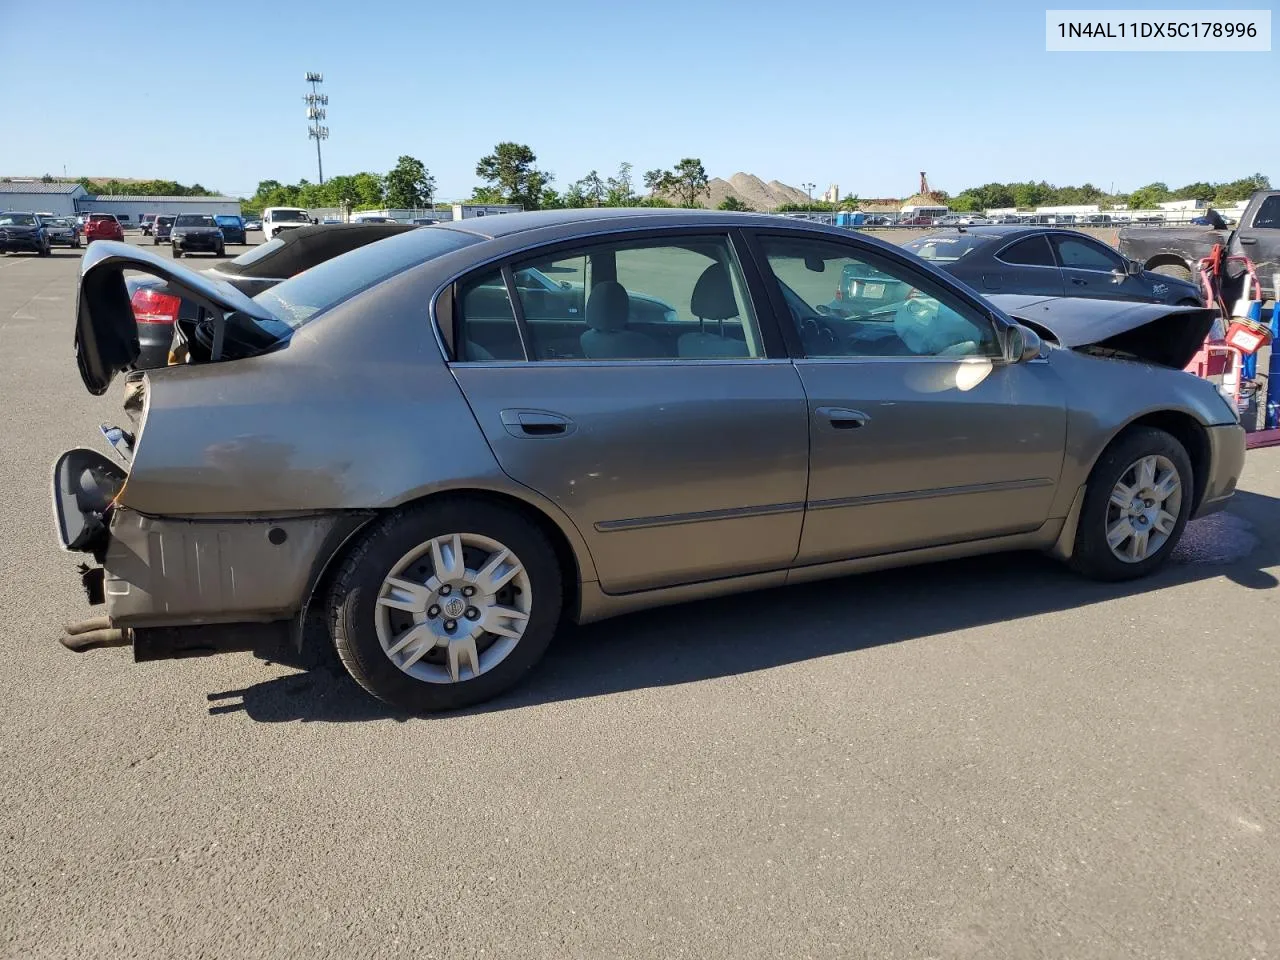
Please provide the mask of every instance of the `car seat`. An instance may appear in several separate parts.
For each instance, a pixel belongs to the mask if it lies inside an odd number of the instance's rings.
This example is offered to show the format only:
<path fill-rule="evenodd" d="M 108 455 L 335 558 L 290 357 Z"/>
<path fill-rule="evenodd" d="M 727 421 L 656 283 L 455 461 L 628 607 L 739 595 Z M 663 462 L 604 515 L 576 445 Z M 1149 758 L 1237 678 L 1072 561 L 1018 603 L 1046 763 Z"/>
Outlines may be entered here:
<path fill-rule="evenodd" d="M 688 359 L 749 357 L 750 353 L 747 344 L 743 341 L 728 337 L 724 334 L 724 320 L 739 318 L 740 311 L 728 273 L 722 263 L 713 263 L 705 269 L 696 282 L 692 295 L 690 309 L 699 322 L 699 330 L 682 335 L 677 342 L 678 357 Z M 717 321 L 719 328 L 717 334 L 706 331 L 706 321 Z"/>
<path fill-rule="evenodd" d="M 589 359 L 640 359 L 669 357 L 668 353 L 656 339 L 638 331 L 628 329 L 630 298 L 624 287 L 616 281 L 601 281 L 595 284 L 588 299 L 585 312 L 588 329 L 580 335 L 580 343 L 584 356 Z"/>

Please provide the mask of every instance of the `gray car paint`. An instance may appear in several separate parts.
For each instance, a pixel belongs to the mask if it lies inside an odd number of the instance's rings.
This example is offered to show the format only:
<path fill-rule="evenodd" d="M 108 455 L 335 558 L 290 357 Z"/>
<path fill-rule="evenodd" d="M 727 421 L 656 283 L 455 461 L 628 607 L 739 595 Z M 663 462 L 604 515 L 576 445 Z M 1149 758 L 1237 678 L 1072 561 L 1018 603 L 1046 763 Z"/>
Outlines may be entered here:
<path fill-rule="evenodd" d="M 845 231 L 765 217 L 690 211 L 517 213 L 440 229 L 466 229 L 489 239 L 406 270 L 320 315 L 275 351 L 237 362 L 152 371 L 135 457 L 111 527 L 119 545 L 107 554 L 107 613 L 120 625 L 266 619 L 295 615 L 342 541 L 330 535 L 336 524 L 439 494 L 479 494 L 515 502 L 561 537 L 577 569 L 574 617 L 582 621 L 701 596 L 911 562 L 1021 547 L 1067 551 L 1084 483 L 1096 458 L 1121 428 L 1149 414 L 1178 417 L 1202 439 L 1207 460 L 1199 513 L 1215 508 L 1233 488 L 1243 460 L 1242 431 L 1212 385 L 1177 371 L 1046 347 L 1038 360 L 809 361 L 472 363 L 448 365 L 430 309 L 445 286 L 473 269 L 560 240 L 666 228 L 797 230 L 903 259 L 896 247 Z M 564 436 L 531 438 L 510 434 L 501 413 L 520 407 L 571 416 L 581 428 Z M 162 547 L 168 541 L 186 557 L 249 557 L 247 569 L 275 572 L 205 586 L 197 563 L 167 564 Z M 871 406 L 867 425 L 838 437 L 821 435 L 817 405 Z M 960 389 L 957 376 L 977 363 L 989 366 L 976 388 Z M 172 282 L 210 283 L 165 261 Z M 268 546 L 267 533 L 288 523 L 285 551 Z M 684 412 L 653 425 L 657 402 Z M 776 322 L 768 302 L 754 305 L 762 324 Z M 805 448 L 815 450 L 806 495 Z M 1013 324 L 998 308 L 988 308 L 999 327 Z"/>

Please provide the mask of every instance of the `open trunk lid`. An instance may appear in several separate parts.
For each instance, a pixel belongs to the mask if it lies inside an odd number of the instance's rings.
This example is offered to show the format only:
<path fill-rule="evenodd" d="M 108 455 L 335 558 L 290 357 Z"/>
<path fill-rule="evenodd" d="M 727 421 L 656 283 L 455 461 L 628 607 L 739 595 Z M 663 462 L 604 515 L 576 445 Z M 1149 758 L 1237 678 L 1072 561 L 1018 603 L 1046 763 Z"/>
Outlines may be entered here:
<path fill-rule="evenodd" d="M 272 313 L 226 282 L 215 279 L 140 248 L 116 241 L 101 241 L 89 247 L 82 259 L 80 280 L 77 292 L 75 350 L 82 381 L 90 393 L 101 396 L 108 388 L 115 375 L 129 369 L 139 358 L 138 330 L 124 274 L 131 269 L 159 277 L 181 291 L 182 295 L 207 310 L 214 325 L 214 359 L 218 359 L 222 335 L 229 319 L 237 316 L 264 329 L 264 342 L 272 338 L 265 331 L 278 330 L 283 337 L 289 330 Z"/>
<path fill-rule="evenodd" d="M 1218 311 L 1214 308 L 1096 299 L 1061 297 L 1050 298 L 1021 295 L 993 295 L 986 298 L 1011 317 L 1048 336 L 1062 346 L 1086 352 L 1105 353 L 1177 369 L 1187 368 L 1200 349 L 1218 317 Z"/>

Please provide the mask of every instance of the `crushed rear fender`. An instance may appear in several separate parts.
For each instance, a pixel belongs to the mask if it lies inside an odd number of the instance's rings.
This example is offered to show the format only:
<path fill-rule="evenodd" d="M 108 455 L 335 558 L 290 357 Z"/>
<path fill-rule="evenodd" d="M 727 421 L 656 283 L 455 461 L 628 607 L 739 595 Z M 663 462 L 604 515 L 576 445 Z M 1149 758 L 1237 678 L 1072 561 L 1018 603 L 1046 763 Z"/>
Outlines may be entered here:
<path fill-rule="evenodd" d="M 1126 359 L 1134 359 L 1175 369 L 1185 369 L 1200 349 L 1218 317 L 1217 309 L 1138 302 L 1064 297 L 1048 298 L 1018 295 L 994 295 L 987 298 L 1007 314 L 1063 346 L 1084 352 L 1114 355 Z"/>

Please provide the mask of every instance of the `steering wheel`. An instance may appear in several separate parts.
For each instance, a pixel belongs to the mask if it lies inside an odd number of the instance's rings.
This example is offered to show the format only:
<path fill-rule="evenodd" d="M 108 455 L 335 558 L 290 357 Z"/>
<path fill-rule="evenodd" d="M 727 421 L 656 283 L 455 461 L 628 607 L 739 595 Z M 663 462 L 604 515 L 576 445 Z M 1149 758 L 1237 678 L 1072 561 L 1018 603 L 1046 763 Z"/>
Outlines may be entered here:
<path fill-rule="evenodd" d="M 799 330 L 802 341 L 807 348 L 816 348 L 821 349 L 829 347 L 837 343 L 838 339 L 835 331 L 821 317 L 805 317 L 799 319 Z"/>

